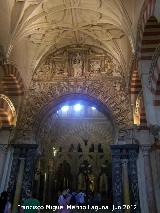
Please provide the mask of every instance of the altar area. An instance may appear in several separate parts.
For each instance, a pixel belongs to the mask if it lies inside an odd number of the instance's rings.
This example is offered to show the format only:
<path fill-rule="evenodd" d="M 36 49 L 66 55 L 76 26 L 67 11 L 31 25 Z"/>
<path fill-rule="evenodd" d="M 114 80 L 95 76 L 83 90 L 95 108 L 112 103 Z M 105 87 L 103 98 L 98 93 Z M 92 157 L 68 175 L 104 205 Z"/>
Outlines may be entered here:
<path fill-rule="evenodd" d="M 106 154 L 101 147 L 101 150 L 95 150 L 83 153 L 83 151 L 65 152 L 58 152 L 56 156 L 46 162 L 45 158 L 40 159 L 39 167 L 40 169 L 35 175 L 34 184 L 34 188 L 40 200 L 46 203 L 56 203 L 57 195 L 65 189 L 68 188 L 72 191 L 77 192 L 83 191 L 87 194 L 92 193 L 100 193 L 103 201 L 106 200 L 106 202 L 112 199 L 112 190 L 111 163 L 105 154 Z M 85 146 L 86 150 L 87 150 L 88 146 Z"/>

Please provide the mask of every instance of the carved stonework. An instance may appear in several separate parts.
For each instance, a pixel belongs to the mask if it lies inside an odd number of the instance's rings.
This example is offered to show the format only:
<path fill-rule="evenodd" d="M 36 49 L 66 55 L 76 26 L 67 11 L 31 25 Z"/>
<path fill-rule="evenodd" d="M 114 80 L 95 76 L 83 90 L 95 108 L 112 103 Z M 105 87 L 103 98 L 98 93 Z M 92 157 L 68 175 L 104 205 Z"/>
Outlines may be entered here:
<path fill-rule="evenodd" d="M 35 172 L 35 161 L 37 156 L 36 153 L 37 145 L 33 145 L 35 146 L 29 147 L 28 148 L 26 155 L 26 160 L 23 179 L 22 192 L 22 197 L 25 197 L 26 196 L 25 191 L 26 193 L 26 189 L 27 189 L 31 190 L 32 188 L 33 177 Z"/>
<path fill-rule="evenodd" d="M 27 143 L 24 141 L 32 141 L 32 133 L 35 134 L 32 130 L 39 126 L 40 118 L 44 117 L 50 109 L 49 108 L 52 102 L 52 110 L 57 103 L 62 97 L 74 94 L 83 95 L 101 102 L 109 111 L 114 120 L 114 122 L 120 129 L 131 124 L 132 120 L 132 117 L 130 108 L 128 90 L 126 89 L 125 80 L 122 74 L 123 72 L 118 62 L 111 55 L 98 48 L 93 47 L 87 46 L 69 46 L 47 56 L 35 71 L 31 82 L 29 90 L 24 101 L 24 105 L 20 114 L 19 117 L 16 135 L 17 140 L 20 139 L 20 143 Z"/>
<path fill-rule="evenodd" d="M 121 205 L 124 204 L 122 189 L 122 165 L 126 167 L 128 163 L 128 172 L 129 182 L 130 200 L 130 204 L 132 204 L 131 208 L 131 212 L 134 213 L 140 213 L 139 193 L 138 186 L 137 167 L 138 147 L 139 149 L 138 145 L 132 144 L 126 144 L 122 145 L 111 145 L 112 155 L 112 167 L 113 195 L 113 204 L 117 205 Z M 122 212 L 122 210 L 117 210 L 117 212 Z M 134 205 L 136 205 L 136 208 L 134 208 Z"/>
<path fill-rule="evenodd" d="M 137 165 L 138 149 L 138 145 L 133 145 L 134 147 L 128 150 L 128 156 L 129 160 L 128 167 L 129 176 L 130 190 L 130 195 L 131 203 L 134 205 L 136 205 L 136 209 L 132 208 L 131 207 L 131 212 L 134 213 L 140 213 L 140 208 L 139 193 L 138 182 L 137 169 Z"/>
<path fill-rule="evenodd" d="M 131 114 L 129 106 L 129 102 L 127 98 L 127 95 L 124 90 L 118 92 L 114 90 L 113 83 L 109 80 L 104 82 L 103 80 L 91 81 L 80 80 L 82 81 L 56 82 L 48 83 L 36 82 L 32 82 L 31 90 L 30 91 L 24 102 L 24 107 L 19 118 L 18 126 L 19 132 L 19 137 L 23 136 L 25 131 L 27 132 L 26 137 L 30 137 L 29 136 L 28 132 L 31 132 L 36 124 L 35 122 L 37 119 L 37 125 L 39 125 L 39 120 L 38 122 L 37 118 L 40 114 L 42 118 L 43 112 L 45 115 L 48 109 L 43 107 L 52 103 L 52 108 L 61 97 L 67 96 L 73 94 L 77 94 L 86 95 L 92 97 L 101 102 L 108 108 L 109 108 L 114 117 L 115 121 L 121 128 L 127 126 L 131 123 Z"/>
<path fill-rule="evenodd" d="M 150 156 L 151 146 L 150 144 L 145 144 L 141 145 L 141 151 L 142 149 L 143 156 L 145 156 L 149 157 Z"/>
<path fill-rule="evenodd" d="M 14 150 L 12 164 L 11 170 L 9 183 L 8 185 L 8 189 L 12 196 L 14 196 L 16 184 L 16 182 L 19 170 L 20 162 L 21 158 L 25 159 L 25 165 L 23 179 L 22 189 L 22 193 L 24 196 L 26 188 L 27 189 L 31 189 L 32 187 L 32 183 L 34 171 L 34 166 L 36 154 L 37 145 L 21 144 L 15 144 L 14 146 L 13 144 Z"/>
<path fill-rule="evenodd" d="M 12 164 L 11 169 L 10 177 L 8 185 L 8 190 L 11 194 L 13 197 L 13 194 L 15 190 L 16 185 L 16 181 L 18 173 L 19 165 L 20 161 L 19 160 L 20 150 L 18 149 L 14 149 Z M 10 198 L 12 199 L 14 197 Z"/>
<path fill-rule="evenodd" d="M 121 150 L 116 148 L 115 146 L 111 146 L 112 154 L 112 182 L 113 186 L 112 184 L 113 194 L 113 203 L 116 207 L 118 206 L 122 206 L 123 202 L 122 191 L 122 173 L 121 156 Z M 122 209 L 120 209 L 115 212 L 119 213 L 122 213 Z"/>
<path fill-rule="evenodd" d="M 34 72 L 33 77 L 33 81 L 52 81 L 58 79 L 65 79 L 69 77 L 81 78 L 82 77 L 96 78 L 100 74 L 106 77 L 107 78 L 117 78 L 122 79 L 123 77 L 122 73 L 123 73 L 122 69 L 116 60 L 110 55 L 102 50 L 101 50 L 97 48 L 88 46 L 82 47 L 70 46 L 70 47 L 63 49 L 60 50 L 47 56 L 46 58 L 39 68 Z"/>

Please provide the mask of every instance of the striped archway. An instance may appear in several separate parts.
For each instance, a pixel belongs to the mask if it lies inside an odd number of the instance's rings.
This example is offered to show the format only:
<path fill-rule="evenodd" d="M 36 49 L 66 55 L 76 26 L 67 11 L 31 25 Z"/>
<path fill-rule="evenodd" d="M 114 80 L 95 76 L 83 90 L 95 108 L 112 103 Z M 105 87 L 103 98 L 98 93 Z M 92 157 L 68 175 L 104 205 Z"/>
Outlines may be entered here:
<path fill-rule="evenodd" d="M 137 39 L 137 49 L 136 47 L 137 51 L 137 55 L 138 59 L 141 59 L 141 52 L 142 42 L 144 35 L 145 27 L 147 22 L 152 15 L 153 15 L 155 6 L 156 0 L 145 0 L 141 10 L 141 14 L 140 15 L 138 24 Z"/>
<path fill-rule="evenodd" d="M 154 16 L 151 16 L 148 20 L 145 26 L 143 34 L 141 49 L 141 55 L 140 59 L 143 60 L 152 60 L 152 58 L 157 47 L 160 42 L 160 25 L 157 20 Z"/>
<path fill-rule="evenodd" d="M 24 93 L 24 87 L 22 79 L 16 67 L 10 64 L 4 64 L 0 66 L 3 72 L 3 75 L 1 81 L 1 87 L 0 91 L 1 93 L 6 95 L 10 97 L 13 96 L 22 96 Z"/>
<path fill-rule="evenodd" d="M 138 68 L 137 70 L 135 66 L 131 77 L 130 86 L 130 88 L 131 102 L 133 110 L 133 116 L 134 124 L 136 124 L 140 126 L 141 128 L 145 129 L 147 125 L 147 123 L 145 109 L 143 97 L 143 92 L 142 88 L 141 79 L 139 77 Z"/>
<path fill-rule="evenodd" d="M 143 36 L 141 50 L 141 60 L 148 60 L 151 62 L 151 66 L 149 72 L 149 80 L 151 91 L 153 95 L 153 106 L 157 107 L 160 106 L 160 60 L 159 56 L 160 46 L 160 25 L 157 20 L 154 16 L 151 16 L 148 20 L 145 26 Z"/>
<path fill-rule="evenodd" d="M 152 62 L 152 65 L 150 71 L 150 81 L 151 91 L 153 95 L 153 106 L 158 107 L 160 106 L 160 51 L 159 53 L 160 49 L 160 45 L 159 45 L 156 52 L 157 52 L 157 56 L 156 54 Z"/>
<path fill-rule="evenodd" d="M 0 123 L 1 127 L 6 127 L 16 125 L 16 111 L 14 106 L 10 99 L 5 95 L 1 94 L 0 95 Z"/>
<path fill-rule="evenodd" d="M 131 100 L 131 104 L 134 105 L 136 101 L 137 97 L 142 89 L 141 81 L 139 77 L 138 70 L 135 68 L 132 73 L 130 85 L 130 90 Z"/>

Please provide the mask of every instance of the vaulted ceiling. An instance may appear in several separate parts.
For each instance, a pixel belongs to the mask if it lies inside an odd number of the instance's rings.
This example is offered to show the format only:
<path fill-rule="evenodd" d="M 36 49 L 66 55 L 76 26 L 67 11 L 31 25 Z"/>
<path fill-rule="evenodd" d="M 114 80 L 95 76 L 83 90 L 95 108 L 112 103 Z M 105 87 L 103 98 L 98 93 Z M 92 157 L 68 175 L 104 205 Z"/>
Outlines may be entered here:
<path fill-rule="evenodd" d="M 137 25 L 139 16 L 143 1 L 133 0 L 53 0 L 1 0 L 0 17 L 0 27 L 2 29 L 0 36 L 0 44 L 3 49 L 3 53 L 8 60 L 16 65 L 21 74 L 26 86 L 28 86 L 31 80 L 33 71 L 37 66 L 42 57 L 47 54 L 67 45 L 78 44 L 85 44 L 97 46 L 102 48 L 111 54 L 116 58 L 123 68 L 124 72 L 128 71 L 131 64 L 132 56 L 135 50 L 135 45 L 137 30 Z"/>

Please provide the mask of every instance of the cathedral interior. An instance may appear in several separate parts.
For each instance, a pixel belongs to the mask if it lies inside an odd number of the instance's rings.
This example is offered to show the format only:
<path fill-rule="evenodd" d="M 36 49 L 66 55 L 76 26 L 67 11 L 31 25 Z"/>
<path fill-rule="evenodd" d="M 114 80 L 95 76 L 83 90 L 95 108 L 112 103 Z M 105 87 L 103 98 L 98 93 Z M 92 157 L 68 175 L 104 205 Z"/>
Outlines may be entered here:
<path fill-rule="evenodd" d="M 160 212 L 160 0 L 44 0 L 0 0 L 1 5 L 0 10 L 0 192 L 9 191 L 12 203 L 12 212 L 15 212 L 21 199 L 25 197 L 26 190 L 32 190 L 42 204 L 49 203 L 56 203 L 57 195 L 64 189 L 68 188 L 74 191 L 97 192 L 101 194 L 104 203 L 117 206 L 128 205 L 130 210 L 118 209 L 114 212 L 156 213 Z"/>

